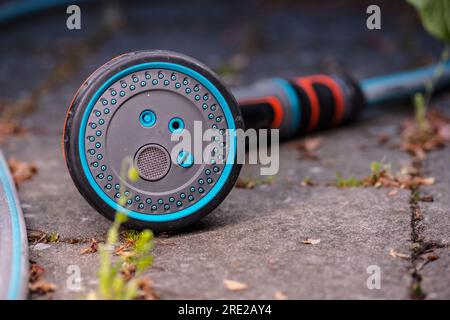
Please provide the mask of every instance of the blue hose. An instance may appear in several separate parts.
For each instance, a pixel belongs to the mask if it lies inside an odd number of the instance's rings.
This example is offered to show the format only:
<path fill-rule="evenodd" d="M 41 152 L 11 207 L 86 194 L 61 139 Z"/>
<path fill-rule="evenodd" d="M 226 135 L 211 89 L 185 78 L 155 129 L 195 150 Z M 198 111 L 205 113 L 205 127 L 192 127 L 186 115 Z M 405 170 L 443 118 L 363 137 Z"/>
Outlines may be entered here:
<path fill-rule="evenodd" d="M 360 81 L 360 86 L 366 99 L 367 105 L 375 105 L 394 102 L 410 98 L 413 94 L 426 91 L 426 85 L 429 81 L 434 80 L 433 89 L 437 91 L 448 88 L 450 88 L 450 59 L 442 63 L 439 63 L 413 70 L 401 72 L 383 76 L 375 77 Z M 437 72 L 438 68 L 442 68 L 439 73 L 437 78 Z"/>
<path fill-rule="evenodd" d="M 0 250 L 1 254 L 0 267 L 0 299 L 16 300 L 17 299 L 25 299 L 28 291 L 28 245 L 27 236 L 23 213 L 16 192 L 14 182 L 9 171 L 8 165 L 0 150 L 0 219 Z"/>

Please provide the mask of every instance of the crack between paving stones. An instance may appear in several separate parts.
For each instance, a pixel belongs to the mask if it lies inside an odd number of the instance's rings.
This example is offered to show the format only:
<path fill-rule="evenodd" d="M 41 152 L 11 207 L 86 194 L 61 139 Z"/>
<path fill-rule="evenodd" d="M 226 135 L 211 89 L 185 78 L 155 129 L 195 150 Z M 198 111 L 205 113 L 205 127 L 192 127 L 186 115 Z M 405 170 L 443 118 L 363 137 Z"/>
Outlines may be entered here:
<path fill-rule="evenodd" d="M 411 284 L 409 294 L 411 299 L 420 300 L 425 299 L 427 294 L 422 287 L 422 283 L 423 277 L 420 271 L 429 263 L 431 263 L 435 260 L 423 260 L 422 255 L 432 250 L 445 247 L 445 245 L 426 239 L 424 233 L 425 226 L 421 223 L 424 218 L 424 214 L 420 205 L 421 190 L 420 186 L 416 186 L 411 189 L 409 201 L 411 218 L 410 224 L 411 226 L 411 273 Z M 423 161 L 413 158 L 413 167 L 416 171 L 418 175 L 422 175 L 422 169 Z"/>

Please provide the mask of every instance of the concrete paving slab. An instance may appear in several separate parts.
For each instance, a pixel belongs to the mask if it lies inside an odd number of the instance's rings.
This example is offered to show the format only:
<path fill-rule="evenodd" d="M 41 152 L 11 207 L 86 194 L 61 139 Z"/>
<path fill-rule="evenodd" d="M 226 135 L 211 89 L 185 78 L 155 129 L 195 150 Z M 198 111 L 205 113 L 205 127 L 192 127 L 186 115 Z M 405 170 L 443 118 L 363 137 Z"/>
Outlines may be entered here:
<path fill-rule="evenodd" d="M 427 294 L 427 299 L 443 299 L 448 300 L 450 296 L 449 276 L 450 272 L 450 252 L 448 248 L 435 250 L 439 257 L 439 259 L 430 263 L 425 266 L 421 272 L 423 278 L 422 283 L 422 288 Z"/>
<path fill-rule="evenodd" d="M 42 295 L 35 293 L 30 294 L 30 299 L 85 299 L 89 292 L 96 289 L 98 284 L 97 270 L 98 254 L 81 254 L 82 250 L 90 245 L 82 243 L 75 244 L 61 243 L 49 243 L 44 246 L 40 246 L 35 244 L 30 245 L 30 261 L 37 263 L 45 269 L 45 273 L 41 276 L 41 280 L 49 282 L 56 286 L 55 291 Z"/>
<path fill-rule="evenodd" d="M 384 192 L 358 188 L 342 190 L 321 187 L 306 189 L 277 184 L 255 190 L 234 190 L 223 206 L 203 221 L 203 227 L 164 240 L 165 245 L 157 245 L 155 252 L 155 268 L 149 272 L 163 298 L 198 298 L 223 299 L 242 298 L 273 299 L 275 291 L 282 291 L 291 299 L 340 298 L 406 298 L 410 279 L 408 273 L 409 261 L 396 259 L 388 255 L 391 249 L 405 252 L 409 237 L 407 196 L 406 192 L 393 201 L 387 200 Z M 380 290 L 369 290 L 366 285 L 368 276 L 367 269 L 371 265 L 380 266 L 382 274 L 382 286 Z M 249 290 L 241 292 L 228 292 L 222 283 L 224 279 L 238 280 L 249 285 Z M 314 245 L 302 244 L 307 238 L 320 239 L 320 243 Z"/>
<path fill-rule="evenodd" d="M 423 189 L 423 194 L 428 194 L 433 196 L 434 201 L 430 203 L 421 203 L 420 205 L 424 212 L 424 222 L 423 220 L 424 229 L 423 233 L 428 241 L 432 241 L 440 243 L 450 244 L 450 194 L 449 190 L 450 182 L 450 172 L 449 168 L 450 150 L 448 147 L 441 150 L 429 153 L 424 165 L 424 170 L 425 174 L 435 177 L 436 181 L 434 185 Z"/>
<path fill-rule="evenodd" d="M 448 167 L 450 156 L 450 151 L 448 147 L 441 150 L 429 153 L 423 169 L 426 174 L 436 178 L 436 183 L 428 188 L 423 188 L 422 194 L 432 195 L 434 201 L 430 203 L 421 202 L 420 205 L 424 218 L 421 224 L 424 240 L 438 246 L 444 246 L 434 250 L 439 257 L 439 259 L 426 264 L 420 272 L 423 278 L 422 287 L 430 299 L 448 299 L 450 296 L 450 234 L 450 195 L 449 191 L 450 181 L 450 175 Z M 436 101 L 438 109 L 448 115 L 450 115 L 449 107 L 450 101 L 449 97 Z"/>

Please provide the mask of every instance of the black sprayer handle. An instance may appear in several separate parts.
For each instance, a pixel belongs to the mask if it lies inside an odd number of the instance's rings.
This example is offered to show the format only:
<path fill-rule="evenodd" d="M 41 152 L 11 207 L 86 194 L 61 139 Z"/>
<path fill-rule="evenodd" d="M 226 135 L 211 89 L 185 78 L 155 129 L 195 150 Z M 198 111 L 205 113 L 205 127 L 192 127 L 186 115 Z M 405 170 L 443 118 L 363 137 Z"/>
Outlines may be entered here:
<path fill-rule="evenodd" d="M 274 78 L 261 81 L 247 87 L 235 88 L 233 92 L 237 100 L 247 128 L 261 129 L 266 128 L 273 128 L 280 129 L 280 137 L 284 139 L 294 137 L 302 133 L 333 127 L 352 121 L 365 105 L 363 95 L 357 83 L 345 76 L 319 74 L 295 78 L 290 80 L 279 78 Z"/>
<path fill-rule="evenodd" d="M 320 74 L 294 78 L 289 80 L 280 78 L 274 78 L 258 82 L 250 86 L 237 88 L 233 91 L 240 107 L 247 128 L 259 129 L 264 128 L 275 128 L 280 129 L 280 138 L 291 138 L 303 133 L 332 127 L 350 122 L 355 119 L 363 107 L 408 100 L 417 93 L 426 92 L 431 83 L 433 89 L 432 93 L 435 94 L 448 91 L 450 87 L 450 60 L 419 68 L 367 79 L 357 82 L 347 76 L 329 75 Z"/>

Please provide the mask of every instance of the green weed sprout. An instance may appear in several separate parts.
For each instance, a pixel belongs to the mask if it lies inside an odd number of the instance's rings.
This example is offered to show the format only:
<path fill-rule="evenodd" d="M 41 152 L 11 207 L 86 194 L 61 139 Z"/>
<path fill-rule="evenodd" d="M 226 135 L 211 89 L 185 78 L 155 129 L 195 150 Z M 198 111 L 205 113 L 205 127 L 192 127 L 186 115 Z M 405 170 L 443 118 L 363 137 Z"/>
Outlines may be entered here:
<path fill-rule="evenodd" d="M 120 248 L 120 226 L 127 221 L 127 217 L 124 213 L 117 211 L 115 217 L 115 219 L 107 234 L 106 244 L 99 244 L 100 267 L 99 265 L 98 276 L 99 283 L 96 292 L 92 292 L 88 295 L 88 299 L 127 300 L 137 299 L 139 291 L 139 277 L 145 269 L 151 265 L 153 261 L 153 256 L 151 252 L 153 245 L 153 233 L 149 230 L 145 230 L 141 232 L 133 230 L 124 231 L 125 239 L 130 246 L 128 251 L 122 253 L 117 253 Z M 122 176 L 127 176 L 128 180 L 135 181 L 139 178 L 135 167 L 131 165 L 128 158 L 122 164 L 121 174 L 127 169 L 127 174 L 122 174 Z M 124 204 L 127 200 L 121 191 L 121 196 L 119 200 L 119 204 Z"/>
<path fill-rule="evenodd" d="M 344 178 L 340 173 L 337 173 L 336 175 L 336 179 L 335 183 L 337 188 L 345 188 L 358 187 L 362 185 L 362 181 L 352 176 Z"/>
<path fill-rule="evenodd" d="M 450 1 L 446 0 L 407 0 L 410 4 L 414 6 L 417 11 L 423 26 L 432 36 L 442 41 L 445 45 L 440 57 L 439 62 L 432 77 L 425 85 L 425 94 L 419 93 L 414 96 L 414 101 L 416 120 L 420 130 L 424 131 L 427 129 L 426 110 L 430 102 L 435 85 L 438 80 L 442 75 L 444 71 L 444 66 L 450 55 Z"/>

